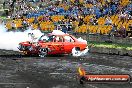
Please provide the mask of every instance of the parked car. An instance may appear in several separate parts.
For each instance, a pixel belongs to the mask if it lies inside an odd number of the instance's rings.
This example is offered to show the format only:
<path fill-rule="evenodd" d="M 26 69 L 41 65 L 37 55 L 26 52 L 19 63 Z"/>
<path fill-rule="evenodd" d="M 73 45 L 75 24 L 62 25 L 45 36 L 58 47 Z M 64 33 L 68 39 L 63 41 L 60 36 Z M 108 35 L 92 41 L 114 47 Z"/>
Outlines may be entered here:
<path fill-rule="evenodd" d="M 44 57 L 48 55 L 59 54 L 72 54 L 72 50 L 73 48 L 77 50 L 78 51 L 82 51 L 86 49 L 87 45 L 87 43 L 86 42 L 82 42 L 80 41 L 72 35 L 68 34 L 61 34 L 47 33 L 49 34 L 44 34 L 36 41 L 38 42 L 28 41 L 24 42 L 20 42 L 19 45 L 18 49 L 24 53 L 24 54 L 29 55 L 39 55 L 40 57 Z"/>

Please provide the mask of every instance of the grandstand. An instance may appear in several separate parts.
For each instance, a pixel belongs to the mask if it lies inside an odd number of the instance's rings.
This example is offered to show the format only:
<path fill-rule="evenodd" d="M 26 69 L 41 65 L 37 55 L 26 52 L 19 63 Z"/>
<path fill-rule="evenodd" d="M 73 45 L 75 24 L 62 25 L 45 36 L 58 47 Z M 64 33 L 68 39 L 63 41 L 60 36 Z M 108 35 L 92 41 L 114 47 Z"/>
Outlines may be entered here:
<path fill-rule="evenodd" d="M 17 0 L 14 7 L 15 10 L 13 14 L 15 13 L 15 15 L 12 15 L 11 13 L 11 20 L 10 20 L 6 22 L 6 26 L 8 30 L 17 29 L 21 30 L 21 28 L 25 28 L 30 26 L 34 29 L 38 29 L 44 31 L 51 31 L 57 28 L 56 25 L 62 24 L 65 25 L 72 25 L 72 28 L 67 26 L 67 30 L 69 30 L 69 28 L 76 33 L 85 33 L 94 34 L 109 35 L 114 33 L 110 33 L 112 32 L 118 32 L 114 34 L 117 34 L 116 36 L 120 36 L 126 34 L 124 35 L 128 35 L 127 32 L 132 34 L 131 32 L 132 30 L 131 28 L 132 24 L 132 5 L 131 0 L 55 0 L 47 6 L 44 5 L 46 5 L 48 0 L 23 0 L 23 2 L 19 2 L 22 0 Z M 42 3 L 46 3 L 44 4 L 42 6 Z M 20 7 L 17 6 L 20 4 Z M 22 11 L 25 10 L 24 13 Z M 20 11 L 21 9 L 23 10 L 21 11 Z"/>

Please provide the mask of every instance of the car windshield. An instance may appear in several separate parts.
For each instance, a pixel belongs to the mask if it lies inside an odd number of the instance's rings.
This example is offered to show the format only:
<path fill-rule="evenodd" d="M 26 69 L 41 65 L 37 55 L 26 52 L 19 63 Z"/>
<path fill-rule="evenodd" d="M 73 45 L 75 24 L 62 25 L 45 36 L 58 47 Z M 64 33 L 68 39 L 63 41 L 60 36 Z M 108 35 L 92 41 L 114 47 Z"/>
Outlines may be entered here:
<path fill-rule="evenodd" d="M 55 36 L 53 35 L 42 35 L 39 39 L 39 41 L 50 42 L 52 42 Z"/>

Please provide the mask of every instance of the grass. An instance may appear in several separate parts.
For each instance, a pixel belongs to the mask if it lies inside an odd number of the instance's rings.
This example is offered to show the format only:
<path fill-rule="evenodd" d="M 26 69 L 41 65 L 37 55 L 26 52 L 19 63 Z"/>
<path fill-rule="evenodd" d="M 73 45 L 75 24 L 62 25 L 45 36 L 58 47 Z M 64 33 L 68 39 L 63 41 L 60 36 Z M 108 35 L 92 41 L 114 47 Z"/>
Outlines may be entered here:
<path fill-rule="evenodd" d="M 0 15 L 0 19 L 7 19 L 7 17 L 1 16 Z"/>
<path fill-rule="evenodd" d="M 0 19 L 5 20 L 11 19 L 6 17 L 7 16 L 0 16 Z"/>
<path fill-rule="evenodd" d="M 88 44 L 90 45 L 88 46 L 98 47 L 102 48 L 100 47 L 105 48 L 107 48 L 120 49 L 132 50 L 132 45 L 130 44 L 120 44 L 114 43 L 110 43 L 102 42 L 104 43 L 100 42 L 94 42 L 90 41 Z"/>

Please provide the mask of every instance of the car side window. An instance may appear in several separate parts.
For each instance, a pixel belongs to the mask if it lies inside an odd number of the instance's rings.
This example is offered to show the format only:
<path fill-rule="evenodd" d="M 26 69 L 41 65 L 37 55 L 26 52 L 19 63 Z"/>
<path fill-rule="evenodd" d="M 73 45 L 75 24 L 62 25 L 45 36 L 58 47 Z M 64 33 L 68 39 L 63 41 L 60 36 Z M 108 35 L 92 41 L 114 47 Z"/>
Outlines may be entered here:
<path fill-rule="evenodd" d="M 65 43 L 66 42 L 75 42 L 73 38 L 70 36 L 64 36 Z"/>
<path fill-rule="evenodd" d="M 57 37 L 53 35 L 49 37 L 49 41 L 52 42 L 54 41 L 54 38 Z"/>
<path fill-rule="evenodd" d="M 56 36 L 54 42 L 63 42 L 63 38 L 60 36 Z"/>

